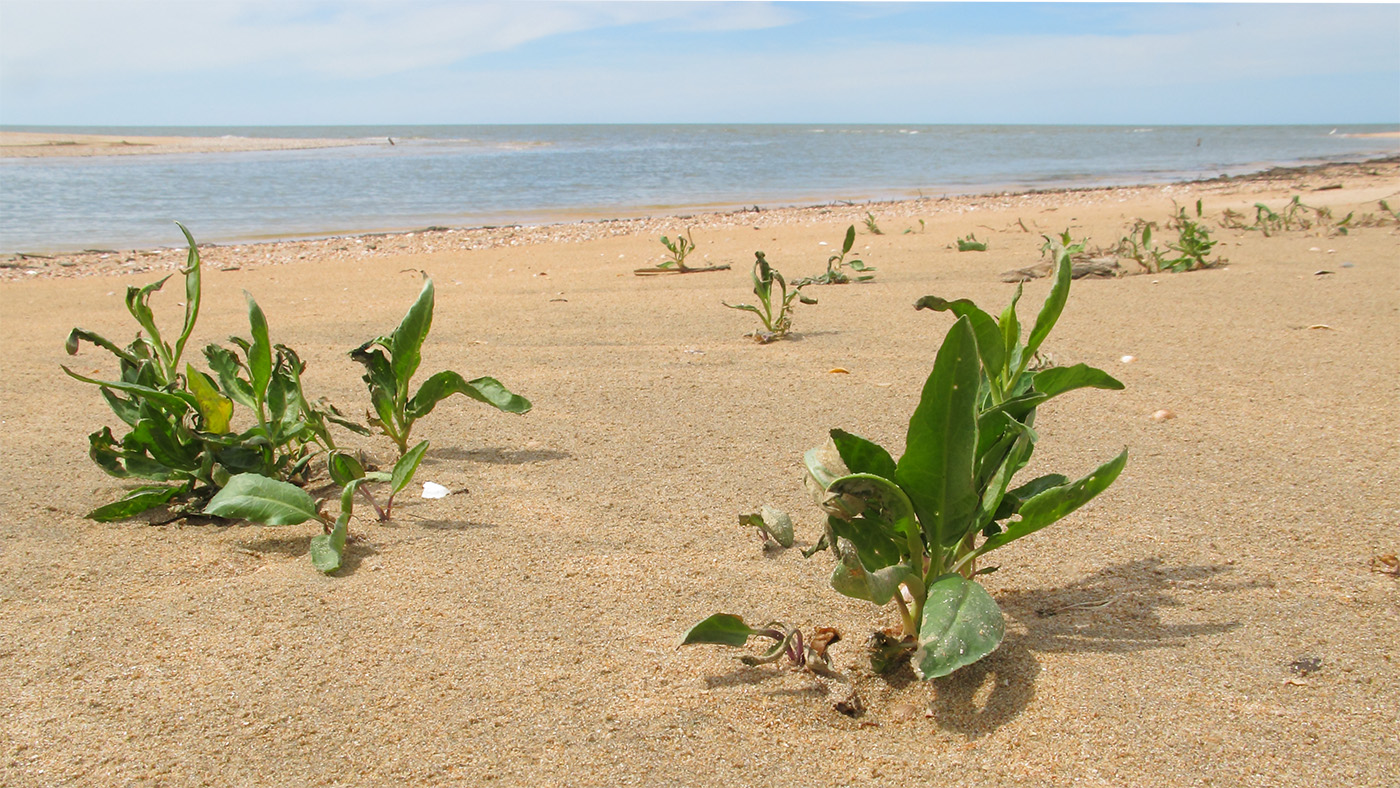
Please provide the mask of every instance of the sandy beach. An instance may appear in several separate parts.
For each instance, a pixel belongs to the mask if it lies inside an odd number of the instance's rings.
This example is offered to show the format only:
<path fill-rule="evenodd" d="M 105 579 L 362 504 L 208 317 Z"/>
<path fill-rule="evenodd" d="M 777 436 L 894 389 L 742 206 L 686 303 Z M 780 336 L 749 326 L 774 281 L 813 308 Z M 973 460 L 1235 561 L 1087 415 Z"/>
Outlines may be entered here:
<path fill-rule="evenodd" d="M 204 307 L 190 349 L 248 333 L 242 290 L 258 297 L 273 336 L 306 359 L 305 387 L 358 417 L 369 403 L 349 349 L 395 327 L 428 271 L 437 283 L 437 313 L 421 368 L 494 376 L 535 404 L 526 416 L 505 415 L 460 397 L 442 402 L 414 431 L 433 445 L 417 477 L 459 492 L 442 499 L 403 498 L 391 524 L 357 516 L 345 569 L 324 577 L 306 559 L 313 526 L 96 524 L 83 515 L 126 489 L 87 458 L 87 434 L 116 421 L 96 391 L 61 373 L 115 374 L 111 356 L 89 347 L 70 359 L 62 342 L 74 325 L 130 342 L 123 292 L 176 269 L 184 250 L 119 250 L 3 261 L 0 369 L 0 674 L 0 784 L 15 786 L 534 786 L 715 785 L 1379 786 L 1393 784 L 1400 760 L 1400 584 L 1382 558 L 1400 552 L 1400 391 L 1400 230 L 1377 202 L 1400 208 L 1400 163 L 1391 160 L 1203 182 L 490 229 L 457 229 L 205 248 Z M 819 538 L 820 514 L 803 489 L 800 456 L 838 426 L 901 451 L 904 431 L 950 317 L 912 309 L 919 296 L 967 297 L 999 313 L 1015 290 L 1001 274 L 1040 262 L 1042 235 L 1062 232 L 1109 247 L 1139 218 L 1162 223 L 1199 199 L 1225 265 L 1210 270 L 1078 280 L 1047 350 L 1058 364 L 1091 363 L 1119 377 L 1127 390 L 1074 392 L 1041 409 L 1035 472 L 1083 473 L 1127 447 L 1130 462 L 1114 487 L 1068 519 L 1002 550 L 987 585 L 1008 617 L 1005 643 L 984 661 L 934 682 L 870 674 L 862 643 L 897 616 L 832 592 L 830 553 L 766 552 L 736 518 L 767 503 L 792 512 L 801 548 Z M 719 611 L 842 632 L 831 653 L 866 706 L 857 718 L 834 711 L 828 686 L 806 672 L 738 663 L 736 650 L 675 644 L 690 624 Z M 751 299 L 750 267 L 757 249 L 790 278 L 820 273 L 850 224 L 873 282 L 807 289 L 820 303 L 797 308 L 792 339 L 757 346 L 752 316 L 720 306 Z M 1292 197 L 1366 222 L 1344 235 L 1312 229 L 1271 234 L 1220 226 L 1227 208 L 1253 218 L 1257 201 L 1279 209 Z M 695 264 L 733 266 L 724 272 L 645 277 L 632 274 L 665 258 L 659 238 L 692 229 Z M 158 318 L 176 320 L 183 294 L 172 285 L 154 299 Z M 391 460 L 391 442 L 343 434 L 343 443 Z M 1027 283 L 1020 318 L 1029 324 L 1049 285 Z M 989 251 L 957 253 L 954 241 L 974 232 Z"/>
<path fill-rule="evenodd" d="M 385 142 L 351 139 L 267 138 L 231 136 L 215 137 L 167 136 L 124 136 L 38 132 L 0 131 L 0 158 L 30 158 L 39 157 L 184 154 L 306 149 L 373 144 Z"/>

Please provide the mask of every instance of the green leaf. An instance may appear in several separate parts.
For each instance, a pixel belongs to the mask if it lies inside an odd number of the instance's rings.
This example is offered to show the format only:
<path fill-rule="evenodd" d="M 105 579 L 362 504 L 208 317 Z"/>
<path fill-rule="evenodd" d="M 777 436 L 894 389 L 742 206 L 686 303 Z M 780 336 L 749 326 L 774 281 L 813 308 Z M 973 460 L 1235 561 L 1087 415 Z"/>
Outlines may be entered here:
<path fill-rule="evenodd" d="M 999 646 L 1004 636 L 1005 626 L 1002 614 L 994 599 L 979 584 L 955 574 L 947 574 L 938 578 L 930 584 L 919 629 L 918 646 L 913 658 L 913 666 L 917 675 L 924 680 L 945 676 L 962 667 L 980 660 Z"/>
<path fill-rule="evenodd" d="M 822 508 L 832 511 L 839 510 L 860 518 L 881 529 L 883 537 L 900 545 L 909 545 L 902 551 L 905 556 L 922 555 L 922 550 L 908 540 L 918 537 L 919 530 L 913 505 L 906 493 L 892 480 L 873 474 L 852 474 L 834 480 L 827 488 L 830 503 Z M 868 565 L 875 565 L 870 556 L 862 555 Z M 892 562 L 888 560 L 877 564 L 883 566 Z M 853 538 L 858 544 L 860 540 Z"/>
<path fill-rule="evenodd" d="M 830 582 L 833 589 L 846 596 L 871 602 L 877 605 L 888 604 L 899 591 L 900 583 L 918 575 L 912 567 L 901 563 L 870 571 L 863 563 L 857 548 L 851 541 L 838 537 L 836 549 L 840 562 L 833 572 Z"/>
<path fill-rule="evenodd" d="M 109 351 L 123 361 L 135 365 L 139 363 L 138 359 L 100 335 L 80 328 L 73 328 L 65 341 L 65 350 L 68 355 L 74 355 L 78 352 L 80 340 L 84 340 Z"/>
<path fill-rule="evenodd" d="M 790 516 L 785 512 L 766 504 L 761 507 L 759 512 L 739 515 L 739 522 L 741 526 L 749 526 L 757 528 L 770 536 L 780 545 L 785 548 L 790 548 L 794 541 L 794 529 Z"/>
<path fill-rule="evenodd" d="M 87 514 L 87 518 L 100 522 L 112 522 L 127 519 L 148 510 L 164 504 L 188 489 L 182 485 L 175 486 L 145 486 L 135 489 L 119 500 L 97 508 Z"/>
<path fill-rule="evenodd" d="M 309 546 L 309 555 L 314 568 L 324 573 L 332 573 L 341 567 L 344 549 L 348 538 L 348 523 L 351 513 L 347 510 L 343 510 L 337 520 L 330 534 L 319 534 L 312 537 Z"/>
<path fill-rule="evenodd" d="M 391 482 L 391 496 L 396 495 L 410 483 L 430 443 L 426 440 L 419 443 L 407 451 L 396 463 L 392 471 Z"/>
<path fill-rule="evenodd" d="M 343 451 L 331 451 L 327 458 L 327 464 L 328 472 L 333 482 L 343 487 L 349 484 L 352 480 L 364 477 L 365 473 L 363 466 L 355 456 Z"/>
<path fill-rule="evenodd" d="M 129 286 L 126 290 L 126 305 L 129 311 L 145 331 L 153 347 L 156 348 L 161 360 L 162 367 L 168 371 L 169 360 L 151 309 L 148 302 L 153 293 L 159 291 L 170 277 L 168 276 L 142 287 Z"/>
<path fill-rule="evenodd" d="M 1061 249 L 1057 251 L 1058 263 L 1055 281 L 1029 334 L 1021 361 L 1023 366 L 1031 359 L 1049 334 L 1060 317 L 1068 297 L 1071 280 L 1071 255 L 1067 250 Z"/>
<path fill-rule="evenodd" d="M 197 410 L 197 403 L 193 395 L 182 392 L 169 392 L 142 385 L 115 381 L 103 381 L 92 379 L 74 372 L 65 366 L 60 366 L 68 375 L 80 381 L 125 392 L 147 400 L 173 414 L 178 414 L 190 410 Z"/>
<path fill-rule="evenodd" d="M 1057 521 L 1087 503 L 1114 482 L 1126 464 L 1128 453 L 1126 448 L 1120 455 L 1102 465 L 1092 473 L 1072 483 L 1048 488 L 1024 501 L 1019 508 L 1020 519 L 1007 524 L 1005 531 L 988 538 L 978 550 L 978 555 L 983 554 L 1036 531 Z"/>
<path fill-rule="evenodd" d="M 406 413 L 410 420 L 415 420 L 430 413 L 438 402 L 453 394 L 460 393 L 505 412 L 522 414 L 531 410 L 531 403 L 526 399 L 512 393 L 497 380 L 490 377 L 482 377 L 469 381 L 464 380 L 460 374 L 450 371 L 444 371 L 435 374 L 425 381 L 407 404 Z"/>
<path fill-rule="evenodd" d="M 196 399 L 198 409 L 203 421 L 203 429 L 208 432 L 219 433 L 228 433 L 234 403 L 219 392 L 213 380 L 187 363 L 186 376 L 189 389 Z"/>
<path fill-rule="evenodd" d="M 215 495 L 203 511 L 207 514 L 232 519 L 243 519 L 268 525 L 291 525 L 318 518 L 316 503 L 304 490 L 289 483 L 250 473 L 234 475 L 227 485 Z"/>
<path fill-rule="evenodd" d="M 421 347 L 430 330 L 433 317 L 435 292 L 432 280 L 425 273 L 423 286 L 418 297 L 394 331 L 389 348 L 393 373 L 399 390 L 407 392 L 412 377 L 421 363 Z"/>
<path fill-rule="evenodd" d="M 963 537 L 978 508 L 979 498 L 975 483 L 975 456 L 977 444 L 977 407 L 981 369 L 975 337 L 969 319 L 963 315 L 954 323 L 942 345 L 909 426 L 905 453 L 897 463 L 896 480 L 910 499 L 930 545 L 952 545 Z"/>
<path fill-rule="evenodd" d="M 1014 383 L 1010 378 L 1013 370 L 1020 368 L 1020 360 L 1024 354 L 1020 344 L 1021 329 L 1017 310 L 1017 306 L 1023 291 L 1023 284 L 1018 284 L 1011 300 L 1001 315 L 999 321 L 999 330 L 1001 334 L 1004 354 L 1001 365 L 994 367 L 988 367 L 988 374 L 997 377 L 1004 392 Z"/>
<path fill-rule="evenodd" d="M 203 350 L 210 367 L 218 377 L 221 389 L 227 396 L 237 403 L 251 409 L 256 408 L 251 387 L 248 382 L 239 376 L 241 365 L 234 353 L 218 345 L 210 344 Z"/>
<path fill-rule="evenodd" d="M 989 372 L 1000 372 L 1003 367 L 1005 356 L 1003 348 L 1002 330 L 991 316 L 967 299 L 948 301 L 940 297 L 930 295 L 920 298 L 915 304 L 915 310 L 947 311 L 958 317 L 966 317 L 970 322 L 975 336 L 977 350 L 984 366 Z"/>
<path fill-rule="evenodd" d="M 1102 370 L 1081 363 L 1067 367 L 1053 367 L 1036 372 L 1033 381 L 1034 389 L 1044 396 L 1044 401 L 1069 391 L 1082 388 L 1093 388 L 1109 390 L 1123 390 L 1125 385 Z"/>
<path fill-rule="evenodd" d="M 715 644 L 731 646 L 742 646 L 746 644 L 749 637 L 763 632 L 749 627 L 738 615 L 719 613 L 711 616 L 692 626 L 682 637 L 678 645 L 703 644 Z"/>
<path fill-rule="evenodd" d="M 272 349 L 266 317 L 251 294 L 245 290 L 244 294 L 247 302 L 252 341 L 247 351 L 252 393 L 255 402 L 262 403 L 265 399 L 272 371 Z"/>
<path fill-rule="evenodd" d="M 850 473 L 876 475 L 893 481 L 895 477 L 896 463 L 889 453 L 882 447 L 871 441 L 839 429 L 832 429 L 830 436 L 840 455 L 842 461 Z M 849 475 L 845 472 L 839 475 Z"/>
<path fill-rule="evenodd" d="M 847 231 L 843 242 L 842 251 L 842 256 L 849 253 L 853 247 L 856 235 L 855 229 L 854 225 L 850 225 Z"/>
<path fill-rule="evenodd" d="M 187 229 L 177 221 L 176 223 L 188 241 L 187 266 L 180 272 L 185 275 L 186 309 L 182 333 L 176 343 L 172 363 L 177 363 L 182 356 L 186 344 L 195 327 L 200 309 L 202 290 L 202 279 L 200 258 L 195 241 Z"/>

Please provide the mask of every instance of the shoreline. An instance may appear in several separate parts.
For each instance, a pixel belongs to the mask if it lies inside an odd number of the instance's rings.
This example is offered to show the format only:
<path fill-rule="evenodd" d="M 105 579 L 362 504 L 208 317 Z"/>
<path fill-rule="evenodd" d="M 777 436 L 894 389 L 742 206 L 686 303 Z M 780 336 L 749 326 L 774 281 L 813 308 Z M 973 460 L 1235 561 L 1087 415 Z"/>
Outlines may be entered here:
<path fill-rule="evenodd" d="M 1018 203 L 1028 210 L 1072 199 L 1081 204 L 1120 201 L 1182 190 L 1205 192 L 1258 192 L 1277 187 L 1279 182 L 1294 181 L 1297 191 L 1334 190 L 1333 179 L 1344 177 L 1400 177 L 1400 156 L 1387 156 L 1356 162 L 1334 162 L 1270 168 L 1252 173 L 1166 183 L 1031 189 L 861 202 L 843 201 L 774 208 L 704 209 L 688 213 L 684 208 L 658 215 L 593 218 L 535 224 L 511 224 L 456 227 L 434 226 L 408 230 L 355 232 L 307 238 L 225 243 L 199 243 L 200 250 L 217 250 L 226 270 L 310 259 L 338 260 L 439 252 L 458 252 L 549 243 L 578 243 L 602 238 L 641 234 L 658 235 L 678 232 L 677 225 L 703 230 L 756 224 L 781 225 L 817 220 L 861 223 L 867 214 L 878 210 L 884 218 L 926 217 Z M 17 252 L 0 259 L 0 282 L 38 278 L 64 278 L 174 270 L 183 265 L 187 251 L 184 245 L 130 250 L 96 249 L 48 254 Z M 198 227 L 190 227 L 198 243 Z"/>
<path fill-rule="evenodd" d="M 382 144 L 377 140 L 322 138 L 267 138 L 232 136 L 207 137 L 76 134 L 36 132 L 0 131 L 0 159 L 32 158 L 223 153 L 331 148 Z"/>

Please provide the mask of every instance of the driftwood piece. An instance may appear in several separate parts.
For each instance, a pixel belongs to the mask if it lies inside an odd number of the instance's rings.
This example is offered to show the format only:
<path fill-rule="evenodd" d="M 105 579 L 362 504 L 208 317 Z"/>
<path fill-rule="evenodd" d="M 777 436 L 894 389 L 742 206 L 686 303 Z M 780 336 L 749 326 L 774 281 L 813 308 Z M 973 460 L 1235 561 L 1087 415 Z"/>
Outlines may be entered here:
<path fill-rule="evenodd" d="M 729 264 L 715 266 L 699 267 L 655 267 L 634 269 L 634 274 L 638 276 L 650 276 L 666 274 L 685 274 L 718 271 L 732 269 Z"/>
<path fill-rule="evenodd" d="M 1071 272 L 1071 279 L 1092 278 L 1117 278 L 1124 274 L 1115 257 L 1101 257 L 1099 258 L 1080 258 L 1072 261 Z M 1048 261 L 1029 267 L 1006 272 L 1001 275 L 1002 282 L 1014 283 L 1028 281 L 1048 276 L 1053 269 L 1053 263 Z"/>

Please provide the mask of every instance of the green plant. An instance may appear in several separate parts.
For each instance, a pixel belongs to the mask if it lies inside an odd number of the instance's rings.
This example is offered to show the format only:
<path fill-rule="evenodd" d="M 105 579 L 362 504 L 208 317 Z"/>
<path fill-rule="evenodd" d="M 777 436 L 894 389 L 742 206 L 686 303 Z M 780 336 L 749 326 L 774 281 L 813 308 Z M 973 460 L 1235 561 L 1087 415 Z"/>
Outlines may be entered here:
<path fill-rule="evenodd" d="M 754 285 L 753 291 L 759 302 L 759 306 L 744 304 L 735 305 L 722 302 L 725 307 L 750 312 L 758 316 L 764 328 L 749 334 L 762 345 L 786 337 L 792 326 L 792 314 L 796 302 L 807 304 L 817 304 L 816 300 L 801 293 L 802 284 L 794 283 L 791 291 L 782 275 L 768 263 L 763 252 L 755 252 L 756 257 L 752 277 Z M 774 292 L 775 283 L 779 291 Z"/>
<path fill-rule="evenodd" d="M 1155 273 L 1161 270 L 1163 260 L 1161 251 L 1152 242 L 1153 234 L 1156 224 L 1138 217 L 1127 234 L 1112 251 L 1118 256 L 1132 259 L 1147 272 Z"/>
<path fill-rule="evenodd" d="M 266 318 L 251 295 L 246 294 L 252 339 L 232 338 L 244 357 L 212 344 L 204 352 L 218 380 L 182 361 L 184 350 L 198 320 L 202 296 L 201 260 L 194 239 L 180 224 L 189 246 L 186 266 L 180 270 L 185 286 L 185 312 L 180 334 L 173 344 L 164 340 L 149 301 L 171 277 L 127 290 L 126 307 L 141 328 L 134 342 L 122 349 L 100 335 L 80 328 L 72 329 L 64 348 L 74 356 L 84 340 L 111 352 L 119 361 L 119 380 L 100 381 L 63 368 L 72 378 L 97 386 L 113 411 L 131 430 L 119 440 L 107 426 L 89 436 L 90 456 L 106 473 L 118 478 L 137 478 L 163 483 L 138 487 L 119 500 L 93 510 L 88 516 L 99 521 L 122 520 L 177 500 L 179 515 L 195 511 L 233 475 L 249 472 L 286 479 L 304 479 L 308 463 L 320 450 L 334 447 L 328 423 L 364 430 L 343 418 L 325 401 L 312 405 L 302 392 L 301 375 L 305 366 L 291 349 L 270 343 Z M 240 432 L 232 432 L 235 402 L 251 410 L 257 423 Z"/>
<path fill-rule="evenodd" d="M 917 220 L 919 224 L 919 228 L 918 232 L 923 232 L 925 229 L 925 221 L 921 218 Z M 916 232 L 912 227 L 905 229 L 904 234 L 912 234 Z"/>
<path fill-rule="evenodd" d="M 696 268 L 687 266 L 685 262 L 686 258 L 697 249 L 691 235 L 691 231 L 688 227 L 685 235 L 677 237 L 674 242 L 666 236 L 661 236 L 660 241 L 669 253 L 670 258 L 653 267 L 635 269 L 634 273 L 638 275 L 652 275 L 670 273 L 676 273 L 681 274 L 722 270 L 726 270 L 730 268 L 729 264 Z"/>
<path fill-rule="evenodd" d="M 957 251 L 964 252 L 972 251 L 983 252 L 987 251 L 987 242 L 978 241 L 975 237 L 975 234 L 970 234 L 965 238 L 961 238 L 957 240 Z"/>
<path fill-rule="evenodd" d="M 873 213 L 867 212 L 864 223 L 869 233 L 875 235 L 883 235 L 882 231 L 879 227 Z"/>
<path fill-rule="evenodd" d="M 1200 220 L 1202 213 L 1202 204 L 1199 199 L 1195 204 L 1196 220 L 1190 219 L 1185 208 L 1179 207 L 1177 213 L 1168 226 L 1178 232 L 1178 239 L 1174 242 L 1168 242 L 1167 246 L 1176 256 L 1163 255 L 1160 260 L 1161 269 L 1177 272 L 1191 271 L 1212 267 L 1219 264 L 1218 260 L 1206 260 L 1217 241 L 1211 240 L 1209 231 Z"/>
<path fill-rule="evenodd" d="M 846 679 L 831 668 L 825 649 L 840 638 L 831 628 L 818 628 L 811 642 L 805 643 L 799 628 L 775 620 L 756 628 L 748 626 L 739 615 L 719 613 L 700 621 L 684 634 L 679 642 L 680 646 L 703 643 L 742 647 L 753 637 L 771 639 L 776 643 L 760 656 L 741 655 L 740 661 L 751 666 L 774 663 L 785 657 L 791 665 L 809 670 L 819 675 L 844 680 Z"/>
<path fill-rule="evenodd" d="M 1056 281 L 1023 345 L 1016 308 L 1021 289 L 997 319 L 967 300 L 949 301 L 929 295 L 915 307 L 950 312 L 958 317 L 943 341 L 909 425 L 904 455 L 897 461 L 880 445 L 838 429 L 831 432 L 829 443 L 804 455 L 809 485 L 828 515 L 821 545 L 832 548 L 839 562 L 829 581 L 839 593 L 879 605 L 898 604 L 905 638 L 878 654 L 878 667 L 888 667 L 912 653 L 914 671 L 923 679 L 946 675 L 991 653 L 1002 641 L 1005 623 L 996 602 L 974 578 L 995 568 L 977 569 L 977 561 L 994 550 L 1063 518 L 1111 485 L 1127 462 L 1127 451 L 1073 483 L 1060 474 L 1045 475 L 1012 487 L 1013 476 L 1028 464 L 1038 436 L 1033 429 L 1037 407 L 1056 396 L 1080 388 L 1122 389 L 1122 384 L 1104 372 L 1084 365 L 1033 370 L 1030 364 L 1062 312 L 1071 282 L 1071 255 L 1063 248 L 1057 250 Z M 692 629 L 683 642 L 739 645 L 743 631 L 731 620 L 722 628 Z"/>
<path fill-rule="evenodd" d="M 1059 234 L 1055 240 L 1046 235 L 1042 235 L 1044 242 L 1040 248 L 1041 254 L 1050 256 L 1054 259 L 1058 259 L 1059 250 L 1063 250 L 1072 258 L 1076 256 L 1085 254 L 1087 248 L 1088 238 L 1082 238 L 1078 241 L 1074 241 L 1068 228 Z"/>
<path fill-rule="evenodd" d="M 855 241 L 855 228 L 852 224 L 847 229 L 840 254 L 829 256 L 826 273 L 815 277 L 809 277 L 793 282 L 794 286 L 800 287 L 812 284 L 824 285 L 831 284 L 847 284 L 853 279 L 841 269 L 848 267 L 859 274 L 854 281 L 867 281 L 874 278 L 874 268 L 866 266 L 861 259 L 846 260 L 846 255 L 850 253 Z"/>
<path fill-rule="evenodd" d="M 791 519 L 786 512 L 765 504 L 761 508 L 759 512 L 741 514 L 738 519 L 741 526 L 756 528 L 760 540 L 765 547 L 775 544 L 783 548 L 790 548 L 794 542 L 794 531 Z"/>
<path fill-rule="evenodd" d="M 416 392 L 411 393 L 411 381 L 421 363 L 421 347 L 431 328 L 434 306 L 434 288 L 431 278 L 426 275 L 420 294 L 392 334 L 368 341 L 350 353 L 351 358 L 365 366 L 364 380 L 368 388 L 373 409 L 369 416 L 369 422 L 396 443 L 401 457 L 408 451 L 408 442 L 415 422 L 430 413 L 439 402 L 454 394 L 462 394 L 505 412 L 523 414 L 531 409 L 530 401 L 512 393 L 493 377 L 482 377 L 469 381 L 454 371 L 442 371 L 430 376 Z"/>

